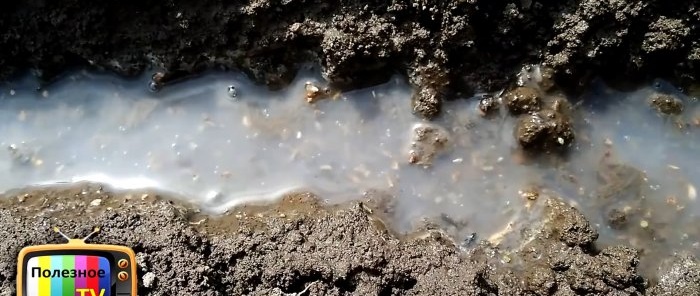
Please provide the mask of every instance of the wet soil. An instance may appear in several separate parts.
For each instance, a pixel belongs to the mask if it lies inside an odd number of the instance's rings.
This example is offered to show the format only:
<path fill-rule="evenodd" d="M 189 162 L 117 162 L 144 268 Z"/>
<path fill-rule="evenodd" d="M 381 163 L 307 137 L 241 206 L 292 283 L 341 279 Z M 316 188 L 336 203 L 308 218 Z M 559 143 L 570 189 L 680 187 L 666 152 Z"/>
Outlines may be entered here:
<path fill-rule="evenodd" d="M 302 62 L 317 62 L 332 86 L 342 89 L 380 83 L 397 71 L 406 74 L 417 89 L 412 100 L 415 113 L 430 118 L 439 115 L 445 98 L 451 94 L 508 89 L 511 78 L 525 63 L 544 63 L 548 87 L 576 91 L 597 75 L 618 83 L 662 77 L 686 86 L 700 78 L 700 7 L 693 1 L 477 1 L 360 1 L 254 0 L 228 4 L 217 1 L 134 1 L 1 1 L 0 5 L 0 80 L 29 68 L 48 82 L 74 66 L 88 66 L 132 77 L 152 67 L 164 73 L 156 79 L 163 84 L 212 68 L 241 69 L 257 82 L 280 89 L 292 80 Z M 55 225 L 76 236 L 85 236 L 97 224 L 105 230 L 92 241 L 133 246 L 139 257 L 140 295 L 237 295 L 242 294 L 283 295 L 700 295 L 700 266 L 697 259 L 684 254 L 659 262 L 640 262 L 638 251 L 627 246 L 596 246 L 597 232 L 577 210 L 555 199 L 548 202 L 547 211 L 520 248 L 506 251 L 476 242 L 466 249 L 438 228 L 403 236 L 394 234 L 378 213 L 385 211 L 372 200 L 329 206 L 310 194 L 291 194 L 274 205 L 250 205 L 233 209 L 223 217 L 206 216 L 194 207 L 163 198 L 156 192 L 113 192 L 96 185 L 82 185 L 65 188 L 42 188 L 8 194 L 0 199 L 0 295 L 14 295 L 16 254 L 26 245 L 63 242 L 50 229 Z M 570 144 L 574 137 L 567 114 L 555 106 L 528 107 L 515 135 L 525 149 L 551 151 Z M 601 193 L 601 200 L 635 188 L 613 174 L 601 176 L 604 184 L 618 184 Z M 611 203 L 608 222 L 623 228 L 637 216 Z M 683 110 L 674 99 L 660 98 L 650 103 L 662 113 L 675 114 Z M 643 263 L 660 267 L 661 278 L 642 277 L 637 267 Z M 498 108 L 496 101 L 484 101 L 484 114 Z"/>
<path fill-rule="evenodd" d="M 670 115 L 678 115 L 682 113 L 684 108 L 683 102 L 681 100 L 670 95 L 662 94 L 656 94 L 651 96 L 650 101 L 651 106 L 661 114 Z"/>
<path fill-rule="evenodd" d="M 575 138 L 572 116 L 572 108 L 570 104 L 566 99 L 554 97 L 549 103 L 543 104 L 534 90 L 523 91 L 528 88 L 521 87 L 507 94 L 505 98 L 511 114 L 521 114 L 514 130 L 514 134 L 521 148 L 529 154 L 535 155 L 543 153 L 562 152 L 566 152 L 573 142 Z"/>
<path fill-rule="evenodd" d="M 518 115 L 538 111 L 540 110 L 541 98 L 536 89 L 529 87 L 519 87 L 510 91 L 509 91 L 504 95 L 504 99 L 507 107 L 510 113 L 514 115 Z"/>
<path fill-rule="evenodd" d="M 433 161 L 445 149 L 449 140 L 449 134 L 445 129 L 435 125 L 430 125 L 422 124 L 414 127 L 409 154 L 409 163 L 424 166 L 429 166 Z"/>
<path fill-rule="evenodd" d="M 466 248 L 437 229 L 399 236 L 391 232 L 381 217 L 384 210 L 380 196 L 370 194 L 359 200 L 339 205 L 327 205 L 310 193 L 293 193 L 270 205 L 249 205 L 232 209 L 224 215 L 213 216 L 202 213 L 192 206 L 168 199 L 154 192 L 115 192 L 95 184 L 79 184 L 66 187 L 47 187 L 10 193 L 0 199 L 0 234 L 5 238 L 0 249 L 0 289 L 2 295 L 13 295 L 15 286 L 16 255 L 23 246 L 48 243 L 60 243 L 64 240 L 50 230 L 56 225 L 69 235 L 81 238 L 99 224 L 103 230 L 91 242 L 131 245 L 137 254 L 140 295 L 417 295 L 676 295 L 680 288 L 686 289 L 684 295 L 696 295 L 700 270 L 696 259 L 686 255 L 659 263 L 667 272 L 662 279 L 646 279 L 637 270 L 639 259 L 637 250 L 622 246 L 596 247 L 597 232 L 578 211 L 556 198 L 548 199 L 540 221 L 533 224 L 529 231 L 532 237 L 519 248 L 505 252 L 482 241 Z"/>
<path fill-rule="evenodd" d="M 283 87 L 297 72 L 300 61 L 321 63 L 324 76 L 339 88 L 354 87 L 381 82 L 397 71 L 407 74 L 418 90 L 413 100 L 416 113 L 431 118 L 439 114 L 444 98 L 454 92 L 490 91 L 502 89 L 524 63 L 544 63 L 551 68 L 545 73 L 564 88 L 573 90 L 582 86 L 592 77 L 603 76 L 617 82 L 631 82 L 652 77 L 669 78 L 682 85 L 700 78 L 700 6 L 693 0 L 679 1 L 553 1 L 365 1 L 257 0 L 233 2 L 209 1 L 137 1 L 38 0 L 34 1 L 5 1 L 0 4 L 0 78 L 27 69 L 34 69 L 39 76 L 49 80 L 73 66 L 92 66 L 125 75 L 134 75 L 152 66 L 164 72 L 159 81 L 166 82 L 211 68 L 236 68 L 245 71 L 255 80 L 275 88 Z"/>

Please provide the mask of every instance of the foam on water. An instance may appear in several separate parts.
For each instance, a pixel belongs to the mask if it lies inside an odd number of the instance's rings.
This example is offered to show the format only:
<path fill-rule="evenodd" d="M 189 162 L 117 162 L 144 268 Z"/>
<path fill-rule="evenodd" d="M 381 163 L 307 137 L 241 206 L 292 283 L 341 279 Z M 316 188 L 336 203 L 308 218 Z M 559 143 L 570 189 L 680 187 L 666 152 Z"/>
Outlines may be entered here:
<path fill-rule="evenodd" d="M 0 95 L 0 144 L 6 151 L 0 154 L 0 190 L 61 182 L 94 181 L 125 189 L 153 188 L 170 192 L 201 205 L 204 209 L 220 212 L 243 202 L 274 198 L 295 188 L 309 190 L 333 202 L 357 197 L 367 190 L 377 190 L 394 195 L 393 216 L 400 230 L 409 230 L 423 217 L 435 217 L 456 229 L 458 236 L 474 233 L 497 242 L 502 234 L 536 221 L 544 197 L 533 201 L 523 197 L 525 192 L 536 190 L 540 196 L 559 194 L 582 208 L 603 231 L 605 239 L 625 238 L 631 230 L 609 230 L 605 218 L 610 207 L 644 199 L 658 212 L 638 214 L 653 227 L 667 230 L 663 244 L 690 245 L 699 238 L 680 226 L 696 221 L 700 211 L 690 188 L 700 183 L 697 130 L 693 125 L 678 130 L 674 120 L 692 121 L 698 110 L 691 99 L 678 94 L 687 103 L 683 117 L 666 118 L 651 111 L 645 97 L 654 89 L 648 88 L 629 93 L 614 92 L 603 87 L 591 91 L 576 110 L 577 141 L 566 161 L 522 164 L 513 134 L 514 118 L 505 114 L 486 119 L 477 112 L 477 99 L 448 101 L 443 117 L 430 124 L 411 115 L 410 88 L 400 77 L 375 88 L 354 91 L 309 105 L 304 98 L 304 82 L 320 78 L 305 72 L 285 91 L 269 92 L 237 74 L 211 74 L 174 85 L 154 94 L 148 91 L 146 78 L 129 82 L 112 77 L 81 72 L 65 78 L 42 91 L 36 91 L 30 78 L 4 86 Z M 601 200 L 600 165 L 621 163 L 637 168 L 647 175 L 636 195 Z M 431 166 L 410 164 L 411 142 L 416 126 L 436 127 L 448 135 L 444 151 L 437 151 Z M 232 98 L 227 90 L 230 85 L 236 86 L 237 97 Z M 631 187 L 622 187 L 614 193 L 628 193 Z"/>

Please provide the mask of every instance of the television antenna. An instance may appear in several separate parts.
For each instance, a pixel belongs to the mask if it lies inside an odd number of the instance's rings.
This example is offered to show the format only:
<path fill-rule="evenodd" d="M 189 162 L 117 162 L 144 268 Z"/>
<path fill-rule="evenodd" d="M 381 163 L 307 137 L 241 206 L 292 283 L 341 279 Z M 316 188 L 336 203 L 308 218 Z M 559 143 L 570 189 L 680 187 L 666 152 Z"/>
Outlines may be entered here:
<path fill-rule="evenodd" d="M 54 232 L 58 233 L 59 234 L 63 237 L 68 240 L 68 243 L 74 243 L 78 242 L 80 243 L 84 243 L 91 237 L 96 234 L 100 231 L 100 227 L 98 226 L 94 227 L 92 232 L 85 237 L 81 239 L 72 239 L 62 232 L 61 233 L 60 229 L 56 226 L 53 227 Z"/>

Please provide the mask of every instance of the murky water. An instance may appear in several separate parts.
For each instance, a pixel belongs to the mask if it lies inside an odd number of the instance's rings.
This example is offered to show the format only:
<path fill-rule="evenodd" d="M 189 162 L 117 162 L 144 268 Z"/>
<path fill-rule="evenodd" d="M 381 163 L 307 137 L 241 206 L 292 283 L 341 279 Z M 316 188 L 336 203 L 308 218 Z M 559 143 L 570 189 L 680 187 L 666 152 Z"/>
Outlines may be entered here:
<path fill-rule="evenodd" d="M 311 73 L 301 73 L 295 83 L 284 91 L 271 92 L 254 85 L 243 76 L 230 73 L 208 75 L 168 87 L 157 93 L 148 92 L 148 78 L 128 82 L 111 76 L 79 72 L 37 92 L 33 79 L 7 83 L 0 90 L 0 169 L 0 190 L 60 182 L 97 181 L 119 188 L 154 188 L 171 192 L 213 211 L 222 211 L 242 202 L 274 198 L 289 190 L 308 189 L 334 203 L 358 196 L 368 190 L 378 190 L 395 195 L 392 214 L 400 230 L 412 229 L 422 217 L 430 217 L 455 231 L 458 236 L 488 238 L 495 242 L 538 218 L 537 213 L 547 195 L 560 195 L 579 206 L 601 230 L 604 243 L 620 240 L 654 249 L 699 248 L 697 224 L 700 214 L 695 186 L 700 185 L 698 128 L 695 119 L 700 113 L 692 98 L 682 96 L 665 83 L 623 94 L 598 85 L 583 97 L 575 112 L 577 139 L 568 157 L 550 161 L 523 161 L 512 132 L 516 119 L 504 112 L 488 119 L 481 116 L 475 99 L 449 101 L 441 118 L 429 124 L 412 115 L 409 102 L 411 88 L 399 77 L 381 86 L 332 96 L 311 104 L 305 100 L 305 81 L 322 81 Z M 678 116 L 661 116 L 650 107 L 647 97 L 654 92 L 671 92 L 684 102 L 684 112 Z M 230 85 L 235 86 L 236 97 L 231 97 Z"/>

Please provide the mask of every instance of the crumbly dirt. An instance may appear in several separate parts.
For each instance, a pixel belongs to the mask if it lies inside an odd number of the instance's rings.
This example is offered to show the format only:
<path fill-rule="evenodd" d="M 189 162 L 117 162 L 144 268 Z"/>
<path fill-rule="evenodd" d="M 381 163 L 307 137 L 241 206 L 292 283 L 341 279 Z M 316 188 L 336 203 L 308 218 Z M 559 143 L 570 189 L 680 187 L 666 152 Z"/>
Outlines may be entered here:
<path fill-rule="evenodd" d="M 661 264 L 660 271 L 661 277 L 658 285 L 651 289 L 651 295 L 667 296 L 674 295 L 696 295 L 700 294 L 700 264 L 697 259 L 691 255 L 685 254 L 679 254 L 665 261 Z"/>
<path fill-rule="evenodd" d="M 372 197 L 338 205 L 326 205 L 309 193 L 290 194 L 279 201 L 269 205 L 246 205 L 217 216 L 202 213 L 192 206 L 165 198 L 153 192 L 115 192 L 94 184 L 81 184 L 68 187 L 48 187 L 10 193 L 0 199 L 0 234 L 4 239 L 0 243 L 0 295 L 13 295 L 15 287 L 16 255 L 22 247 L 34 244 L 60 243 L 64 240 L 50 230 L 55 225 L 74 237 L 86 236 L 97 224 L 104 230 L 90 241 L 131 246 L 138 256 L 139 295 L 498 295 L 696 295 L 700 270 L 697 260 L 687 255 L 674 261 L 661 263 L 661 267 L 670 270 L 659 281 L 642 277 L 637 270 L 639 255 L 636 250 L 622 246 L 596 247 L 597 232 L 577 210 L 556 198 L 548 199 L 541 220 L 530 227 L 531 238 L 516 250 L 500 250 L 484 242 L 476 243 L 465 249 L 438 229 L 400 236 L 391 232 L 378 213 L 383 211 Z"/>
<path fill-rule="evenodd" d="M 586 0 L 568 1 L 546 0 L 535 1 L 485 0 L 441 1 L 259 0 L 229 2 L 169 0 L 164 1 L 142 0 L 138 1 L 37 0 L 33 1 L 3 1 L 0 5 L 0 78 L 28 69 L 48 80 L 74 66 L 91 66 L 125 75 L 135 75 L 152 66 L 163 71 L 162 82 L 213 68 L 236 68 L 245 71 L 255 80 L 274 88 L 283 87 L 294 76 L 301 62 L 318 62 L 326 79 L 339 88 L 354 87 L 382 82 L 398 70 L 406 74 L 418 90 L 413 100 L 416 113 L 432 118 L 439 113 L 444 98 L 454 92 L 490 91 L 502 89 L 524 63 L 543 63 L 551 67 L 549 75 L 562 87 L 573 90 L 586 84 L 589 79 L 599 75 L 614 81 L 628 82 L 655 77 L 670 78 L 684 85 L 700 78 L 700 6 L 693 0 L 668 1 L 658 0 Z"/>

